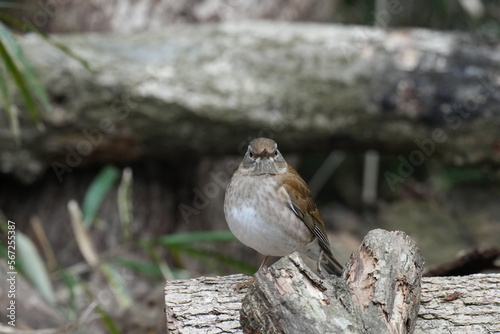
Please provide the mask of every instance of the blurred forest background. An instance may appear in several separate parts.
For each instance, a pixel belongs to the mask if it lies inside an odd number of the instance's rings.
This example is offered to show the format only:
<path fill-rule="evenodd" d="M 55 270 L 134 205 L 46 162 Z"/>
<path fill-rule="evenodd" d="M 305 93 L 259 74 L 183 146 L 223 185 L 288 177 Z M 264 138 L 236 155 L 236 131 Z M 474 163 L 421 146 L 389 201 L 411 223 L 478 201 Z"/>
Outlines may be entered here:
<path fill-rule="evenodd" d="M 17 329 L 55 328 L 53 332 L 126 333 L 164 332 L 165 328 L 163 289 L 165 280 L 241 272 L 253 275 L 263 257 L 236 241 L 227 228 L 223 212 L 224 189 L 251 139 L 262 135 L 276 140 L 286 160 L 295 167 L 309 184 L 325 221 L 335 252 L 344 264 L 368 231 L 375 228 L 405 231 L 419 244 L 426 258 L 427 275 L 467 274 L 499 270 L 500 220 L 500 3 L 492 0 L 429 1 L 292 0 L 156 0 L 30 1 L 0 1 L 0 264 L 2 275 L 7 271 L 7 221 L 16 222 Z M 6 279 L 0 280 L 0 305 L 8 305 Z M 0 333 L 7 333 L 3 306 Z"/>

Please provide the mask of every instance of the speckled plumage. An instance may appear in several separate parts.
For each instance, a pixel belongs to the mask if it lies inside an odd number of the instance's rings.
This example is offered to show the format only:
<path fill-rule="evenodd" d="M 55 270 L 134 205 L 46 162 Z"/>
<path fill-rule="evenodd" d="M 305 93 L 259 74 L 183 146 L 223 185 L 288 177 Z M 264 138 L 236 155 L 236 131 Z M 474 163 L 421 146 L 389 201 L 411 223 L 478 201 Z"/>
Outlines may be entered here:
<path fill-rule="evenodd" d="M 277 149 L 277 145 L 273 140 L 265 138 L 258 138 L 251 142 L 243 160 L 231 180 L 226 190 L 224 209 L 227 222 L 230 229 L 241 242 L 266 256 L 285 256 L 297 250 L 315 260 L 319 260 L 321 251 L 324 255 L 322 263 L 329 272 L 341 275 L 342 267 L 333 257 L 325 230 L 323 221 L 315 204 L 306 183 L 292 167 L 287 164 Z"/>

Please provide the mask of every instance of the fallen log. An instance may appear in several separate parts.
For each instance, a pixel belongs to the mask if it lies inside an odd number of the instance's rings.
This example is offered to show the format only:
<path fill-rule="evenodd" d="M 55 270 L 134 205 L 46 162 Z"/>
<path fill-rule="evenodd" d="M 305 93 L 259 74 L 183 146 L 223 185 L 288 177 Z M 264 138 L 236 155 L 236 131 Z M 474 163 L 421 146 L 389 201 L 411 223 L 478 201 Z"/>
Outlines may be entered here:
<path fill-rule="evenodd" d="M 270 267 L 257 273 L 254 285 L 247 290 L 236 291 L 235 285 L 251 279 L 243 274 L 221 277 L 205 277 L 189 280 L 167 282 L 165 294 L 167 319 L 167 327 L 170 333 L 282 333 L 303 332 L 316 333 L 411 333 L 426 334 L 431 333 L 493 333 L 500 330 L 500 305 L 497 296 L 499 292 L 500 274 L 482 274 L 460 277 L 444 277 L 422 278 L 421 298 L 418 284 L 420 272 L 418 266 L 411 268 L 412 259 L 420 259 L 419 253 L 408 258 L 406 252 L 396 252 L 396 245 L 385 245 L 391 252 L 384 254 L 363 251 L 363 245 L 350 261 L 342 279 L 333 277 L 321 278 L 305 266 L 298 256 L 285 257 Z M 411 274 L 402 283 L 400 274 L 405 271 Z M 389 272 L 395 268 L 399 268 L 399 273 Z M 394 266 L 396 258 L 402 261 Z M 387 263 L 388 258 L 392 264 Z"/>
<path fill-rule="evenodd" d="M 498 43 L 467 34 L 438 32 L 426 30 L 384 30 L 371 27 L 269 22 L 247 22 L 189 26 L 175 26 L 156 31 L 122 35 L 114 34 L 100 35 L 92 34 L 55 36 L 56 40 L 87 61 L 94 71 L 90 72 L 79 63 L 32 34 L 19 40 L 48 91 L 55 108 L 42 116 L 47 129 L 44 134 L 37 131 L 30 120 L 21 121 L 23 150 L 16 150 L 6 121 L 0 118 L 0 154 L 3 172 L 15 173 L 29 181 L 48 168 L 56 168 L 56 176 L 78 166 L 95 162 L 126 161 L 161 155 L 171 158 L 202 154 L 237 154 L 253 136 L 275 137 L 283 151 L 328 151 L 336 148 L 354 150 L 376 149 L 385 154 L 401 155 L 406 164 L 419 165 L 432 156 L 454 165 L 500 164 L 500 154 L 497 128 L 500 124 Z"/>

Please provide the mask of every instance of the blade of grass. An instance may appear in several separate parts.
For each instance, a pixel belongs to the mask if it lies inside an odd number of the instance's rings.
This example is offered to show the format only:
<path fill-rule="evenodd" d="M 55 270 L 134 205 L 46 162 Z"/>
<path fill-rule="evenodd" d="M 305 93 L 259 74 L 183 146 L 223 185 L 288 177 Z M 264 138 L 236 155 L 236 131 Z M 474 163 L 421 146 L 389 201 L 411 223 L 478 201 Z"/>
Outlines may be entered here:
<path fill-rule="evenodd" d="M 123 279 L 116 271 L 112 265 L 107 263 L 102 263 L 100 268 L 115 295 L 117 300 L 122 308 L 129 308 L 132 303 L 132 299 L 123 281 Z"/>
<path fill-rule="evenodd" d="M 2 100 L 0 100 L 0 103 L 3 103 L 5 105 L 9 105 L 11 104 L 11 100 L 9 92 L 9 88 L 7 84 L 7 79 L 6 70 L 4 66 L 5 59 L 1 58 L 2 62 L 0 62 L 0 93 L 2 97 Z M 2 43 L 1 40 L 0 43 Z"/>
<path fill-rule="evenodd" d="M 91 238 L 87 230 L 84 226 L 82 220 L 82 214 L 80 208 L 75 200 L 70 200 L 68 203 L 68 210 L 70 215 L 71 225 L 75 235 L 77 243 L 81 253 L 86 261 L 90 267 L 94 268 L 98 265 L 100 261 Z"/>
<path fill-rule="evenodd" d="M 41 31 L 29 22 L 22 21 L 14 17 L 8 16 L 0 13 L 0 19 L 13 25 L 24 31 L 28 30 L 38 35 L 43 39 L 49 44 L 58 49 L 62 52 L 78 62 L 87 70 L 93 73 L 97 72 L 91 67 L 89 62 L 76 54 L 70 49 L 65 45 L 55 40 L 49 35 Z"/>
<path fill-rule="evenodd" d="M 50 271 L 55 270 L 58 266 L 56 257 L 54 251 L 46 234 L 42 224 L 40 220 L 37 216 L 33 216 L 30 220 L 31 227 L 41 247 L 46 260 L 47 260 L 47 266 Z"/>
<path fill-rule="evenodd" d="M 66 287 L 69 293 L 69 306 L 71 310 L 74 314 L 77 314 L 78 310 L 77 304 L 76 303 L 76 299 L 75 288 L 78 284 L 78 279 L 73 275 L 69 273 L 65 269 L 61 269 L 58 273 L 60 276 L 63 283 Z"/>
<path fill-rule="evenodd" d="M 29 238 L 19 231 L 16 231 L 16 244 L 18 251 L 18 258 L 17 260 L 22 267 L 25 275 L 40 292 L 49 303 L 54 304 L 56 300 L 52 284 L 49 278 L 49 276 L 41 258 L 35 246 Z"/>
<path fill-rule="evenodd" d="M 19 46 L 11 35 L 7 28 L 0 22 L 0 57 L 3 61 L 7 70 L 11 75 L 16 84 L 30 114 L 33 119 L 39 128 L 39 129 L 43 129 L 43 125 L 41 122 L 40 116 L 38 112 L 35 100 L 29 88 L 30 84 L 29 84 L 24 72 L 16 65 L 14 59 L 20 60 L 23 59 L 22 52 Z"/>
<path fill-rule="evenodd" d="M 161 245 L 167 247 L 192 243 L 217 242 L 224 242 L 235 241 L 236 239 L 232 233 L 228 230 L 222 230 L 218 231 L 211 231 L 188 233 L 181 233 L 163 236 L 155 238 L 146 239 L 141 241 L 141 245 Z"/>
<path fill-rule="evenodd" d="M 0 257 L 5 258 L 3 259 L 8 260 L 8 253 L 6 245 L 3 244 L 2 240 L 0 240 Z"/>
<path fill-rule="evenodd" d="M 110 334 L 120 334 L 120 332 L 118 328 L 113 320 L 110 315 L 105 312 L 99 305 L 96 305 L 94 309 L 100 316 L 102 321 L 108 330 Z"/>
<path fill-rule="evenodd" d="M 98 211 L 105 197 L 113 185 L 120 175 L 119 171 L 116 167 L 108 166 L 101 170 L 97 176 L 95 177 L 86 193 L 82 207 L 83 213 L 83 225 L 86 229 L 92 224 L 96 217 Z"/>
<path fill-rule="evenodd" d="M 4 258 L 7 262 L 8 260 L 8 255 L 7 246 L 8 245 L 4 244 L 3 240 L 7 241 L 7 237 L 6 237 L 8 229 L 7 226 L 7 222 L 1 211 L 0 212 L 0 257 Z"/>
<path fill-rule="evenodd" d="M 17 146 L 19 147 L 21 143 L 21 134 L 20 130 L 18 114 L 16 109 L 12 102 L 7 82 L 6 70 L 2 62 L 0 65 L 0 107 L 3 105 L 8 117 L 9 121 L 9 125 Z"/>
<path fill-rule="evenodd" d="M 174 252 L 187 244 L 194 243 L 198 244 L 202 243 L 221 242 L 235 241 L 236 239 L 233 234 L 228 230 L 223 230 L 221 231 L 210 231 L 190 233 L 182 233 L 164 236 L 156 238 L 151 238 L 139 241 L 139 245 L 144 248 L 150 255 L 152 259 L 156 262 L 166 279 L 173 279 L 174 273 L 166 264 L 161 262 L 157 254 L 154 250 L 155 247 L 162 246 L 170 249 Z"/>
<path fill-rule="evenodd" d="M 179 252 L 191 255 L 201 261 L 212 270 L 216 272 L 220 271 L 214 266 L 210 264 L 214 260 L 220 263 L 224 264 L 241 272 L 247 274 L 251 275 L 255 273 L 257 269 L 254 266 L 248 265 L 232 257 L 216 251 L 209 250 L 192 247 L 185 245 L 178 245 L 174 247 Z"/>
<path fill-rule="evenodd" d="M 115 264 L 131 269 L 133 271 L 142 275 L 148 276 L 152 278 L 159 278 L 163 277 L 161 271 L 157 265 L 152 264 L 141 261 L 136 261 L 123 258 L 117 258 L 113 260 Z"/>
<path fill-rule="evenodd" d="M 20 64 L 22 66 L 19 66 L 22 74 L 26 80 L 29 91 L 36 97 L 46 111 L 51 111 L 51 106 L 48 97 L 42 85 L 38 81 L 34 70 L 30 62 L 26 58 L 22 49 L 19 44 L 10 33 L 8 29 L 3 25 L 4 32 L 9 33 L 5 36 L 10 43 L 9 45 L 15 58 Z"/>
<path fill-rule="evenodd" d="M 156 265 L 159 269 L 162 274 L 164 279 L 169 280 L 175 279 L 176 278 L 173 272 L 169 266 L 159 254 L 156 250 L 154 246 L 153 246 L 148 245 L 144 246 L 145 251 L 149 254 L 150 258 L 154 261 Z"/>
<path fill-rule="evenodd" d="M 123 229 L 123 238 L 125 242 L 129 241 L 131 233 L 132 223 L 133 219 L 132 196 L 132 169 L 128 167 L 123 170 L 122 177 L 120 184 L 118 188 L 118 206 L 120 219 Z"/>
<path fill-rule="evenodd" d="M 61 51 L 73 59 L 77 61 L 87 70 L 92 73 L 97 73 L 97 71 L 93 69 L 88 61 L 74 53 L 74 52 L 65 45 L 52 39 L 49 35 L 42 32 L 32 26 L 30 26 L 31 30 L 35 33 L 42 37 L 45 41 Z"/>

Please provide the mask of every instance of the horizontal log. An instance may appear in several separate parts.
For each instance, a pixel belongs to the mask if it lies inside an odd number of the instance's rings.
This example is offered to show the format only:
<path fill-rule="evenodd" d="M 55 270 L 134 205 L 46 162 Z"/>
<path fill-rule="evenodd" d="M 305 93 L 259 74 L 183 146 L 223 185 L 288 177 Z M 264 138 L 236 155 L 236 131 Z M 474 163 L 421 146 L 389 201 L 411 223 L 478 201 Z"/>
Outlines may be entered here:
<path fill-rule="evenodd" d="M 36 131 L 31 120 L 22 120 L 23 151 L 15 149 L 5 120 L 0 119 L 0 160 L 4 172 L 17 172 L 20 177 L 39 174 L 57 162 L 70 169 L 91 162 L 135 160 L 145 156 L 174 158 L 182 155 L 239 153 L 254 136 L 268 136 L 277 139 L 283 151 L 325 151 L 337 148 L 355 150 L 375 149 L 388 154 L 402 154 L 402 160 L 435 157 L 453 165 L 500 164 L 498 129 L 500 124 L 498 43 L 465 34 L 438 32 L 419 29 L 383 30 L 370 27 L 270 22 L 247 22 L 189 26 L 174 26 L 157 31 L 123 35 L 113 34 L 105 35 L 91 34 L 54 36 L 56 40 L 87 61 L 94 71 L 90 72 L 79 63 L 33 34 L 19 39 L 49 93 L 55 108 L 43 116 L 47 130 L 44 134 Z"/>
<path fill-rule="evenodd" d="M 500 274 L 474 274 L 476 275 L 449 277 L 423 277 L 421 288 L 421 301 L 414 334 L 434 334 L 451 333 L 455 334 L 482 333 L 500 333 L 500 305 L 498 298 L 500 291 Z M 230 276 L 210 277 L 203 277 L 186 280 L 170 281 L 166 282 L 165 296 L 167 320 L 167 327 L 170 333 L 180 334 L 203 333 L 230 333 L 239 334 L 243 333 L 239 323 L 239 311 L 247 290 L 236 291 L 236 285 L 248 281 L 251 277 L 239 274 Z"/>

